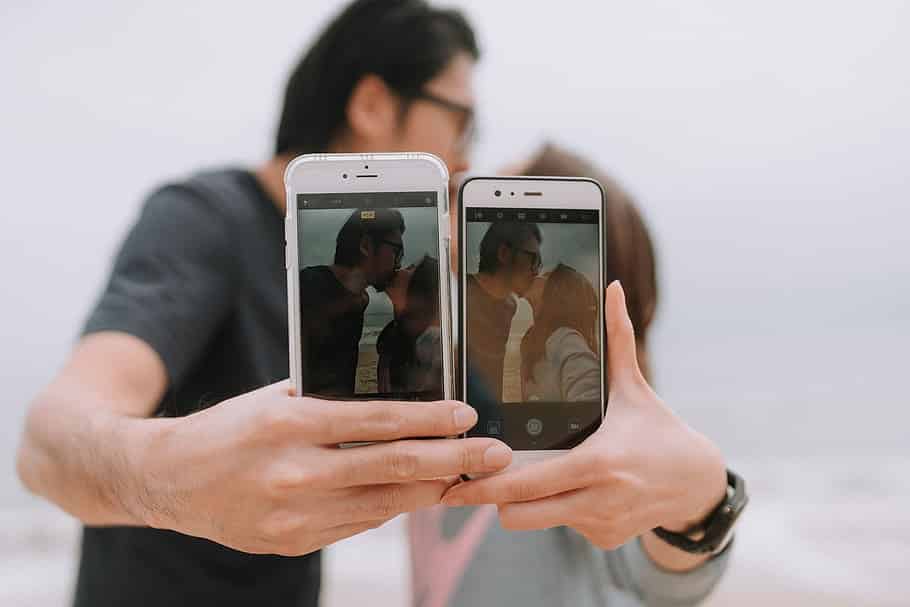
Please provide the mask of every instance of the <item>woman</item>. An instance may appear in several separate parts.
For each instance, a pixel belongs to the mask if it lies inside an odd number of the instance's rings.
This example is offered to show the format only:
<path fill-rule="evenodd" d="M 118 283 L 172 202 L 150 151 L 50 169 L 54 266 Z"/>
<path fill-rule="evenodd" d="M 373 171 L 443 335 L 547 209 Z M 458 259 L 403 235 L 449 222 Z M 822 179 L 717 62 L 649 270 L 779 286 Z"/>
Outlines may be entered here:
<path fill-rule="evenodd" d="M 524 336 L 521 346 L 521 378 L 524 401 L 571 402 L 600 400 L 600 367 L 597 355 L 598 301 L 594 288 L 585 276 L 571 267 L 560 263 L 547 275 L 540 277 L 526 296 L 534 311 L 534 324 Z"/>
<path fill-rule="evenodd" d="M 438 308 L 439 294 L 439 267 L 438 260 L 425 255 L 419 263 L 399 271 L 387 289 L 394 311 L 394 319 L 384 327 L 377 340 L 378 365 L 377 374 L 379 391 L 383 393 L 403 393 L 426 392 L 436 395 L 440 392 L 439 378 L 441 371 L 440 325 Z"/>
<path fill-rule="evenodd" d="M 610 402 L 603 427 L 567 455 L 490 478 L 455 485 L 443 497 L 441 505 L 410 516 L 413 604 L 422 607 L 455 607 L 481 605 L 653 607 L 695 606 L 709 593 L 724 571 L 730 550 L 709 558 L 674 552 L 649 530 L 659 526 L 678 531 L 704 519 L 722 500 L 726 490 L 724 460 L 713 443 L 684 424 L 647 387 L 647 334 L 657 303 L 656 266 L 653 248 L 646 228 L 631 199 L 610 180 L 579 158 L 549 145 L 519 172 L 529 175 L 588 176 L 599 179 L 607 193 L 607 281 L 620 280 L 624 290 L 614 284 L 607 290 Z M 565 280 L 583 294 L 575 318 L 564 320 L 541 304 L 537 330 L 522 343 L 528 358 L 528 391 L 555 389 L 538 381 L 552 369 L 534 368 L 545 358 L 550 339 L 559 332 L 583 358 L 593 342 L 588 326 L 595 324 L 589 312 L 590 295 L 569 267 L 555 270 L 556 280 L 545 287 L 553 291 Z M 584 381 L 560 385 L 559 389 L 581 394 L 587 391 Z M 523 534 L 505 530 L 532 530 Z"/>

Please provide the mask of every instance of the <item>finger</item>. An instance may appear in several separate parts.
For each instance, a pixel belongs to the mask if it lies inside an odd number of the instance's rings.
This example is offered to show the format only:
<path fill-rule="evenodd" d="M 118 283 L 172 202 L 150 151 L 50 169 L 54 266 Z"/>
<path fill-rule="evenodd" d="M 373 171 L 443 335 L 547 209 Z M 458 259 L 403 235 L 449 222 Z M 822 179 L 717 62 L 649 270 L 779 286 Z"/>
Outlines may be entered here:
<path fill-rule="evenodd" d="M 471 406 L 455 401 L 444 401 L 413 403 L 405 403 L 393 401 L 342 402 L 308 398 L 306 414 L 310 424 L 313 441 L 320 444 L 336 444 L 350 442 L 366 442 L 395 440 L 403 438 L 434 437 L 444 437 L 457 435 L 473 427 L 477 420 L 477 414 Z"/>
<path fill-rule="evenodd" d="M 524 466 L 512 471 L 484 479 L 468 481 L 452 487 L 443 498 L 442 503 L 449 506 L 492 504 L 499 504 L 535 500 L 555 495 L 584 486 L 587 476 L 582 456 L 577 451 L 541 462 Z"/>
<path fill-rule="evenodd" d="M 486 438 L 468 438 L 464 439 L 445 439 L 396 441 L 337 451 L 333 456 L 336 461 L 339 486 L 355 486 L 428 479 L 436 479 L 473 473 L 496 472 L 508 466 L 511 461 L 511 449 L 498 440 Z"/>
<path fill-rule="evenodd" d="M 641 376 L 637 359 L 634 329 L 627 309 L 624 291 L 619 281 L 614 280 L 608 287 L 606 291 L 605 321 L 607 329 L 608 369 L 608 377 L 614 382 L 621 382 L 627 379 L 633 379 L 638 380 Z"/>
<path fill-rule="evenodd" d="M 391 518 L 400 514 L 439 504 L 440 497 L 450 485 L 447 480 L 432 480 L 357 487 L 350 489 L 344 501 L 338 507 L 340 518 L 346 523 L 359 523 Z"/>
<path fill-rule="evenodd" d="M 580 491 L 573 491 L 535 501 L 501 504 L 498 509 L 500 521 L 503 528 L 514 531 L 537 530 L 546 529 L 558 526 L 569 525 L 576 519 L 583 506 L 583 497 Z"/>

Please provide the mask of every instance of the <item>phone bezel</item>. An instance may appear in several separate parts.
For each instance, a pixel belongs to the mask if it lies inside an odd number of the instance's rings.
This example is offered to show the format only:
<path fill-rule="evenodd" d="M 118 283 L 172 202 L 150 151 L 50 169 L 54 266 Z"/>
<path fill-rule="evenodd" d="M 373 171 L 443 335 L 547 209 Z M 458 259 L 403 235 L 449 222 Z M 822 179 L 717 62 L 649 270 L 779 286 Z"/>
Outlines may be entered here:
<path fill-rule="evenodd" d="M 501 177 L 474 176 L 467 179 L 460 185 L 457 198 L 458 286 L 457 317 L 458 334 L 457 345 L 457 398 L 464 399 L 466 391 L 465 321 L 465 279 L 467 263 L 466 236 L 466 219 L 465 208 L 475 207 L 585 209 L 599 210 L 599 232 L 601 236 L 599 263 L 602 290 L 606 285 L 606 194 L 600 183 L 593 179 L 581 177 L 520 176 Z M 598 302 L 599 308 L 598 314 L 602 346 L 601 365 L 601 424 L 605 416 L 607 399 L 606 360 L 607 341 L 603 310 L 603 297 L 601 292 Z M 518 466 L 556 456 L 568 449 L 514 449 L 512 467 Z M 500 196 L 495 196 L 496 189 L 502 191 Z M 531 197 L 525 192 L 535 192 Z M 592 430 L 583 436 L 590 436 Z"/>
<path fill-rule="evenodd" d="M 285 227 L 286 268 L 288 299 L 289 354 L 290 381 L 294 395 L 302 396 L 302 357 L 299 308 L 298 231 L 297 193 L 348 193 L 437 191 L 437 214 L 440 298 L 440 328 L 443 353 L 443 398 L 453 399 L 455 390 L 451 338 L 451 310 L 449 290 L 449 246 L 450 234 L 448 188 L 449 175 L 445 162 L 430 153 L 402 153 L 334 154 L 308 154 L 296 157 L 289 163 L 284 175 L 286 202 Z"/>

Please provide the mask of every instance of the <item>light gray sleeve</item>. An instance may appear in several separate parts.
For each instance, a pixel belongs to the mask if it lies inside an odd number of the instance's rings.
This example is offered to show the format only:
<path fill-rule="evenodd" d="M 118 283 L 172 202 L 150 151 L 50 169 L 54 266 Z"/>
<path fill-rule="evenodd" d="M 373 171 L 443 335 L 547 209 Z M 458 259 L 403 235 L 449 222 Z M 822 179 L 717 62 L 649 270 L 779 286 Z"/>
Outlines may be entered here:
<path fill-rule="evenodd" d="M 600 364 L 595 354 L 590 350 L 582 336 L 576 331 L 561 326 L 547 341 L 547 355 L 552 365 L 559 370 L 560 393 L 567 402 L 576 402 L 592 400 L 600 400 Z"/>
<path fill-rule="evenodd" d="M 685 572 L 673 572 L 662 568 L 649 557 L 642 546 L 639 538 L 635 538 L 615 550 L 605 552 L 607 565 L 611 578 L 616 586 L 635 595 L 648 607 L 686 607 L 698 605 L 708 596 L 721 578 L 728 565 L 732 546 L 732 541 L 722 553 L 710 559 L 695 569 Z"/>

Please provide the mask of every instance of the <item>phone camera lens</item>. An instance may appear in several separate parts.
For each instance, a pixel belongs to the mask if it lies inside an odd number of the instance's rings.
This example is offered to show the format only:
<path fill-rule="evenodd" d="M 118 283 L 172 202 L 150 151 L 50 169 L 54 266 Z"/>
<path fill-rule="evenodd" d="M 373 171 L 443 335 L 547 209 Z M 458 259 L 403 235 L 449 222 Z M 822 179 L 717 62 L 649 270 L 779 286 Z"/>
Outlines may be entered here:
<path fill-rule="evenodd" d="M 369 169 L 369 165 L 364 165 L 365 170 L 366 169 Z"/>
<path fill-rule="evenodd" d="M 501 196 L 501 192 L 500 190 L 496 190 L 494 193 L 495 196 L 497 197 Z"/>
<path fill-rule="evenodd" d="M 344 179 L 347 179 L 348 178 L 348 174 L 344 173 L 343 176 Z"/>

